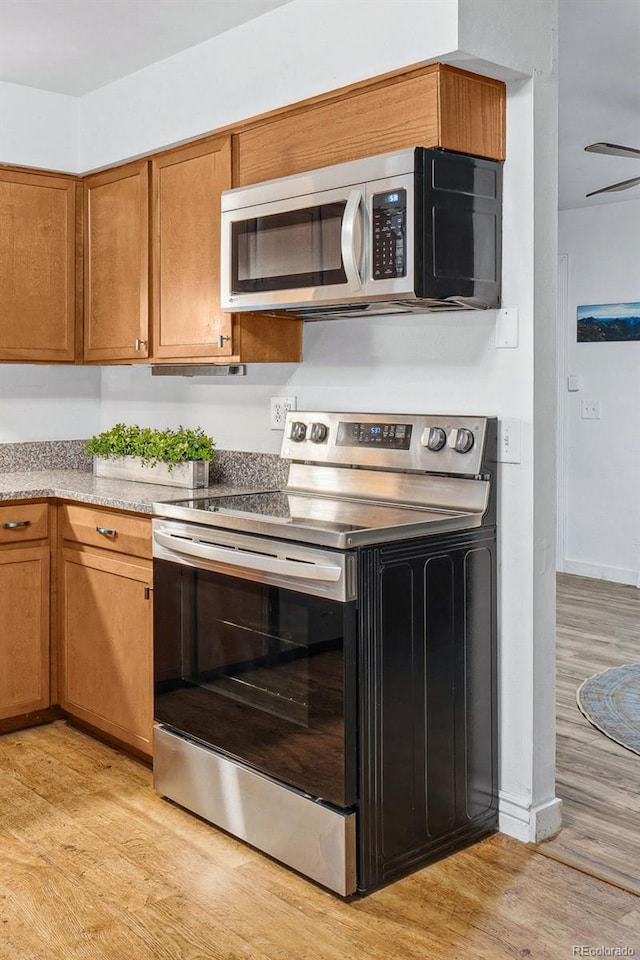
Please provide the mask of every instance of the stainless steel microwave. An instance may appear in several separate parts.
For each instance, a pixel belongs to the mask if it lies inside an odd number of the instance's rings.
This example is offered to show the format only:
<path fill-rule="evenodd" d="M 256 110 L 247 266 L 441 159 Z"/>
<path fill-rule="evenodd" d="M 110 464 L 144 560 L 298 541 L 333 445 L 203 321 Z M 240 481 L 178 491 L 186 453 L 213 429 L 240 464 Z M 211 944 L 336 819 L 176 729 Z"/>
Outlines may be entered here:
<path fill-rule="evenodd" d="M 502 164 L 466 155 L 419 147 L 350 162 L 224 192 L 222 196 L 221 306 L 226 311 L 262 311 L 272 314 L 292 313 L 308 319 L 325 319 L 330 317 L 469 308 L 492 308 L 500 305 L 501 265 Z"/>

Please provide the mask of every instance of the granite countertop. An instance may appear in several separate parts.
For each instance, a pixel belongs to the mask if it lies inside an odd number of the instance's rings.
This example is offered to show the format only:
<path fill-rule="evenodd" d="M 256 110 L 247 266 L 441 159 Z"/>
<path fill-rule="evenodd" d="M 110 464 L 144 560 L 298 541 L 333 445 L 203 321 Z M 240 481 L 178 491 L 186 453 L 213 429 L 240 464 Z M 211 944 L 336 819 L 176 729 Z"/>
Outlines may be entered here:
<path fill-rule="evenodd" d="M 97 478 L 85 470 L 72 469 L 40 470 L 0 473 L 0 502 L 4 501 L 43 498 L 58 498 L 148 514 L 152 513 L 152 502 L 210 496 L 215 497 L 254 492 L 265 488 L 264 485 L 247 485 L 220 483 L 212 487 L 194 490 L 185 488 L 113 479 Z"/>
<path fill-rule="evenodd" d="M 95 477 L 91 470 L 91 462 L 84 454 L 84 440 L 66 440 L 17 443 L 0 443 L 0 502 L 5 501 L 48 498 L 57 498 L 152 515 L 152 503 L 201 497 L 217 497 L 279 489 L 286 485 L 289 465 L 277 455 L 236 451 L 218 451 L 218 459 L 212 466 L 212 487 L 193 489 L 134 481 Z"/>

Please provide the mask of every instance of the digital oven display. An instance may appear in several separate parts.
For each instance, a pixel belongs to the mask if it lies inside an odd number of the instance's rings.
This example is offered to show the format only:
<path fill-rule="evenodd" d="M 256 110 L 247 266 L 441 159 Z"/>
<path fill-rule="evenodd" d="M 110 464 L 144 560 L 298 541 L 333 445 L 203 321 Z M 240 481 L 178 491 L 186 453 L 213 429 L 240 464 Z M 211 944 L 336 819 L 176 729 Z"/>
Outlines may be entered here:
<path fill-rule="evenodd" d="M 400 423 L 374 423 L 340 422 L 336 442 L 338 446 L 358 447 L 365 446 L 388 449 L 409 450 L 411 441 L 412 425 Z"/>

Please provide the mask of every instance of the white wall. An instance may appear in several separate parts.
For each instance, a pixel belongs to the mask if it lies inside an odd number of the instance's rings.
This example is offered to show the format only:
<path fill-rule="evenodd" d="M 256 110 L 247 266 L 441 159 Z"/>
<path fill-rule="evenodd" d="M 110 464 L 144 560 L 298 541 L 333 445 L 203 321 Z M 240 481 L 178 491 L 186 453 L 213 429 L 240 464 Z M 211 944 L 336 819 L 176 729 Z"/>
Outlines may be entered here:
<path fill-rule="evenodd" d="M 41 366 L 0 364 L 0 442 L 83 438 L 95 432 L 98 428 L 101 383 L 99 369 L 70 366 Z M 79 102 L 76 98 L 0 81 L 0 162 L 64 172 L 78 172 L 79 154 L 78 124 Z"/>
<path fill-rule="evenodd" d="M 575 574 L 640 585 L 640 342 L 577 343 L 576 310 L 578 305 L 640 301 L 640 199 L 576 209 L 561 211 L 559 218 L 559 253 L 568 257 L 568 292 L 565 317 L 566 369 L 562 375 L 574 374 L 580 378 L 580 392 L 565 393 L 561 398 L 565 416 L 565 532 L 566 556 L 559 558 L 562 569 Z M 581 420 L 581 401 L 594 399 L 601 403 L 601 420 Z"/>
<path fill-rule="evenodd" d="M 79 147 L 78 124 L 80 107 L 78 99 L 73 97 L 0 81 L 0 162 L 71 173 L 79 172 Z"/>
<path fill-rule="evenodd" d="M 14 442 L 65 439 L 83 439 L 98 431 L 100 404 L 100 368 L 0 364 L 0 442 Z"/>
<path fill-rule="evenodd" d="M 295 0 L 252 21 L 85 96 L 80 103 L 82 133 L 80 155 L 81 168 L 86 171 L 206 133 L 220 127 L 323 92 L 417 62 L 445 55 L 457 47 L 458 0 L 303 0 Z"/>
<path fill-rule="evenodd" d="M 467 313 L 327 322 L 306 325 L 304 364 L 250 368 L 246 382 L 152 379 L 147 368 L 103 368 L 100 419 L 103 427 L 121 419 L 155 424 L 202 423 L 223 447 L 275 452 L 282 437 L 268 429 L 268 396 L 296 393 L 300 407 L 409 412 L 474 412 L 522 421 L 522 463 L 503 466 L 500 478 L 500 559 L 501 826 L 522 839 L 539 839 L 559 824 L 553 777 L 553 409 L 553 276 L 546 267 L 556 257 L 555 82 L 548 72 L 556 9 L 554 0 L 488 1 L 485 16 L 454 0 L 297 0 L 259 19 L 85 97 L 80 104 L 80 167 L 84 170 L 104 166 L 341 85 L 418 62 L 438 59 L 469 62 L 495 60 L 485 70 L 507 76 L 535 71 L 534 79 L 513 80 L 509 85 L 504 215 L 504 304 L 519 309 L 519 344 L 516 349 L 496 350 L 493 313 Z M 457 12 L 470 18 L 473 28 L 465 30 Z M 525 38 L 514 48 L 513 37 Z"/>
<path fill-rule="evenodd" d="M 450 411 L 495 414 L 504 412 L 506 404 L 514 416 L 528 415 L 526 377 L 513 376 L 514 351 L 495 350 L 495 311 L 323 321 L 304 325 L 304 364 L 248 365 L 246 378 L 152 378 L 149 367 L 103 367 L 101 421 L 105 427 L 120 418 L 129 420 L 144 406 L 146 419 L 156 425 L 177 425 L 197 418 L 213 434 L 222 448 L 279 452 L 283 432 L 269 430 L 269 398 L 274 395 L 296 395 L 299 409 L 383 410 L 402 412 Z M 518 361 L 524 355 L 516 351 Z"/>
<path fill-rule="evenodd" d="M 557 15 L 555 0 L 469 0 L 459 0 L 459 48 L 464 51 L 473 51 L 476 60 L 501 65 L 506 68 L 531 75 L 535 72 L 552 74 L 556 55 Z"/>

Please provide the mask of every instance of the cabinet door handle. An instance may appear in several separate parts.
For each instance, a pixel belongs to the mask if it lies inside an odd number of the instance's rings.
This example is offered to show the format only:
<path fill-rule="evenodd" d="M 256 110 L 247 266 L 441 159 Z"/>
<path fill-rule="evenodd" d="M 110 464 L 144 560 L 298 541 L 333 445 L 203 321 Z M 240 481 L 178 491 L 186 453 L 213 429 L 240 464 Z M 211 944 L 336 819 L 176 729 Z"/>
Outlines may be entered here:
<path fill-rule="evenodd" d="M 135 342 L 135 351 L 139 351 L 147 346 L 147 341 L 142 339 L 136 339 Z"/>
<path fill-rule="evenodd" d="M 4 529 L 8 530 L 27 527 L 31 525 L 31 521 L 26 520 L 24 521 L 19 521 L 5 522 L 3 525 Z"/>
<path fill-rule="evenodd" d="M 117 531 L 113 529 L 97 526 L 96 528 L 96 532 L 107 537 L 115 538 L 117 535 Z"/>
<path fill-rule="evenodd" d="M 146 585 L 144 588 L 144 597 L 145 601 L 150 599 L 153 588 L 150 586 Z"/>
<path fill-rule="evenodd" d="M 217 339 L 217 345 L 219 349 L 223 349 L 224 343 L 229 341 L 231 339 L 227 336 L 219 335 Z"/>

